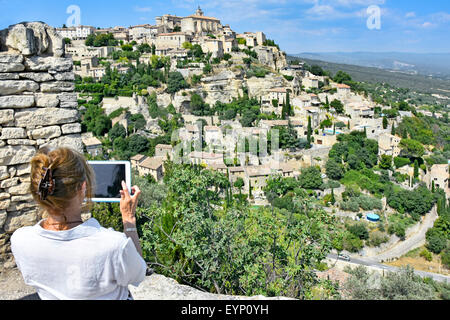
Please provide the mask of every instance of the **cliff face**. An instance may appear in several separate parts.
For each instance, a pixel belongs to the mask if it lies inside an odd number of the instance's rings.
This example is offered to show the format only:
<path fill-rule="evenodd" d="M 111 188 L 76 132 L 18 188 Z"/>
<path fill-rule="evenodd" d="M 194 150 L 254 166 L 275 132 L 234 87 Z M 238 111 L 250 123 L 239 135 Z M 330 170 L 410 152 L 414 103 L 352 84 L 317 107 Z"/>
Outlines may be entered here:
<path fill-rule="evenodd" d="M 34 224 L 40 219 L 40 215 L 29 191 L 29 162 L 39 148 L 46 146 L 68 146 L 82 152 L 81 129 L 80 119 L 77 107 L 77 97 L 74 91 L 73 59 L 64 58 L 64 42 L 52 27 L 40 22 L 16 24 L 0 31 L 0 228 L 0 268 L 14 267 L 14 263 L 10 251 L 9 239 L 11 234 L 20 227 Z"/>

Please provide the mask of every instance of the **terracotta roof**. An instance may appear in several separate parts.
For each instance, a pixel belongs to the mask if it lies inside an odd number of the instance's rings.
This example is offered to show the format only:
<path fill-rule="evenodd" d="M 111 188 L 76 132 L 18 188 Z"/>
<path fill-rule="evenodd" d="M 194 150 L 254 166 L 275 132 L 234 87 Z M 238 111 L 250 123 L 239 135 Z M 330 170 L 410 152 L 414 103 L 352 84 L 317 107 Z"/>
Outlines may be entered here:
<path fill-rule="evenodd" d="M 220 20 L 216 18 L 203 16 L 197 15 L 191 15 L 186 18 L 191 18 L 200 19 L 209 20 L 220 21 Z"/>
<path fill-rule="evenodd" d="M 164 161 L 162 157 L 151 157 L 153 158 L 148 158 L 138 165 L 141 167 L 150 169 L 155 170 L 159 168 L 159 167 L 163 165 Z"/>
<path fill-rule="evenodd" d="M 136 161 L 140 161 L 144 158 L 146 157 L 146 156 L 138 154 L 138 155 L 131 157 L 130 160 Z"/>
<path fill-rule="evenodd" d="M 347 85 L 343 84 L 337 84 L 336 86 L 337 88 L 346 89 L 350 89 L 351 87 Z"/>
<path fill-rule="evenodd" d="M 274 92 L 285 93 L 287 92 L 286 88 L 272 88 L 274 89 L 270 89 L 269 92 Z"/>
<path fill-rule="evenodd" d="M 204 131 L 219 131 L 220 129 L 219 127 L 215 126 L 205 126 L 204 129 Z"/>
<path fill-rule="evenodd" d="M 96 137 L 92 137 L 90 138 L 82 139 L 83 143 L 87 146 L 91 146 L 102 145 L 102 142 L 98 139 Z"/>
<path fill-rule="evenodd" d="M 174 148 L 170 145 L 163 144 L 159 144 L 154 148 L 161 149 L 168 149 L 172 150 Z"/>

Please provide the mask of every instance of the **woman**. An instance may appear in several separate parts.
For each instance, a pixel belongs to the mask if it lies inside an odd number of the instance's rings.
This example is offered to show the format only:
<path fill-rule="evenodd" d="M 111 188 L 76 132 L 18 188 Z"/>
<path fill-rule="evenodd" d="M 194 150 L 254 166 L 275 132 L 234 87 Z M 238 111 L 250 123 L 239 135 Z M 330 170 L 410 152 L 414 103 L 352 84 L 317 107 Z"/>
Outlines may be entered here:
<path fill-rule="evenodd" d="M 31 185 L 30 190 L 35 200 L 45 212 L 47 217 L 34 226 L 19 229 L 11 236 L 11 248 L 18 267 L 22 274 L 26 284 L 35 288 L 40 298 L 44 300 L 74 299 L 103 300 L 125 300 L 131 297 L 128 290 L 129 283 L 137 287 L 144 279 L 146 272 L 146 264 L 142 257 L 142 253 L 136 227 L 135 213 L 140 191 L 138 187 L 132 187 L 134 195 L 130 195 L 124 181 L 120 204 L 125 234 L 101 227 L 97 220 L 93 218 L 83 222 L 81 216 L 84 202 L 92 198 L 94 177 L 93 171 L 82 155 L 67 148 L 61 148 L 51 151 L 47 149 L 40 150 L 31 162 Z"/>

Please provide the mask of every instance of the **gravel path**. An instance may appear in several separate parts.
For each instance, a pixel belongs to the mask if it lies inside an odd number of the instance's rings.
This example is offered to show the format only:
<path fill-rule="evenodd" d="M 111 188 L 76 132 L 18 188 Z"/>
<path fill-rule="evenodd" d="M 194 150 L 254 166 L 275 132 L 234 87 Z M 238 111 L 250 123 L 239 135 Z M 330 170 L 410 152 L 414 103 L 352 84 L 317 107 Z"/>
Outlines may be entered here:
<path fill-rule="evenodd" d="M 19 299 L 36 292 L 32 287 L 27 286 L 24 282 L 21 274 L 18 269 L 13 269 L 1 272 L 0 273 L 0 300 L 15 300 Z"/>

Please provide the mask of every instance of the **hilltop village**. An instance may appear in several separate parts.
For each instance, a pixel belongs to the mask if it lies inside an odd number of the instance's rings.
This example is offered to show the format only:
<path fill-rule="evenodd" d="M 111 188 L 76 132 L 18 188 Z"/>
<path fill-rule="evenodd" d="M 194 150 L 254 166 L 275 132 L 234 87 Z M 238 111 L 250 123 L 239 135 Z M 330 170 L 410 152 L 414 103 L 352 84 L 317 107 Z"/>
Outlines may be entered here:
<path fill-rule="evenodd" d="M 244 184 L 242 188 L 257 205 L 266 203 L 263 190 L 270 175 L 281 174 L 285 177 L 298 177 L 302 168 L 320 166 L 325 176 L 325 167 L 331 147 L 338 142 L 338 135 L 358 131 L 365 132 L 368 139 L 375 139 L 379 145 L 379 157 L 388 156 L 392 161 L 401 154 L 400 137 L 392 134 L 404 117 L 412 117 L 411 112 L 401 111 L 394 117 L 380 117 L 380 110 L 390 109 L 352 91 L 350 86 L 336 82 L 327 76 L 318 76 L 305 69 L 302 63 L 288 64 L 285 53 L 262 32 L 246 32 L 239 34 L 216 18 L 207 17 L 199 7 L 195 14 L 185 17 L 166 15 L 156 18 L 156 25 L 142 25 L 101 29 L 89 26 L 55 29 L 66 40 L 66 51 L 74 60 L 79 92 L 79 103 L 95 99 L 96 85 L 112 75 L 133 74 L 132 82 L 137 79 L 132 90 L 106 94 L 99 104 L 111 121 L 112 128 L 120 126 L 129 134 L 130 125 L 134 126 L 134 134 L 154 139 L 167 133 L 161 128 L 158 110 L 169 108 L 174 111 L 165 113 L 168 121 L 175 119 L 174 115 L 181 115 L 183 125 L 178 127 L 179 141 L 193 141 L 202 137 L 204 144 L 202 150 L 196 150 L 186 155 L 189 161 L 228 174 L 232 183 L 242 178 Z M 174 141 L 153 145 L 152 152 L 130 156 L 133 166 L 141 176 L 150 175 L 158 182 L 164 177 L 164 161 L 178 156 Z M 263 155 L 253 152 L 236 152 L 240 138 L 257 140 L 274 128 L 284 130 L 298 139 L 297 143 L 285 144 L 283 139 L 279 151 Z M 450 196 L 448 185 L 448 166 L 436 164 L 428 170 L 420 170 L 419 178 L 431 188 L 431 184 L 442 187 Z M 94 157 L 107 152 L 101 137 L 86 132 L 83 140 L 88 152 Z M 146 84 L 135 70 L 146 65 L 153 66 L 155 71 L 164 70 L 160 75 L 148 74 L 150 85 Z M 234 101 L 254 103 L 259 110 L 223 110 Z M 398 168 L 398 173 L 408 177 L 402 183 L 409 188 L 415 171 L 412 165 Z M 141 126 L 137 129 L 132 118 L 140 120 Z M 158 81 L 158 77 L 169 78 L 166 84 Z M 308 147 L 299 148 L 302 144 Z"/>

